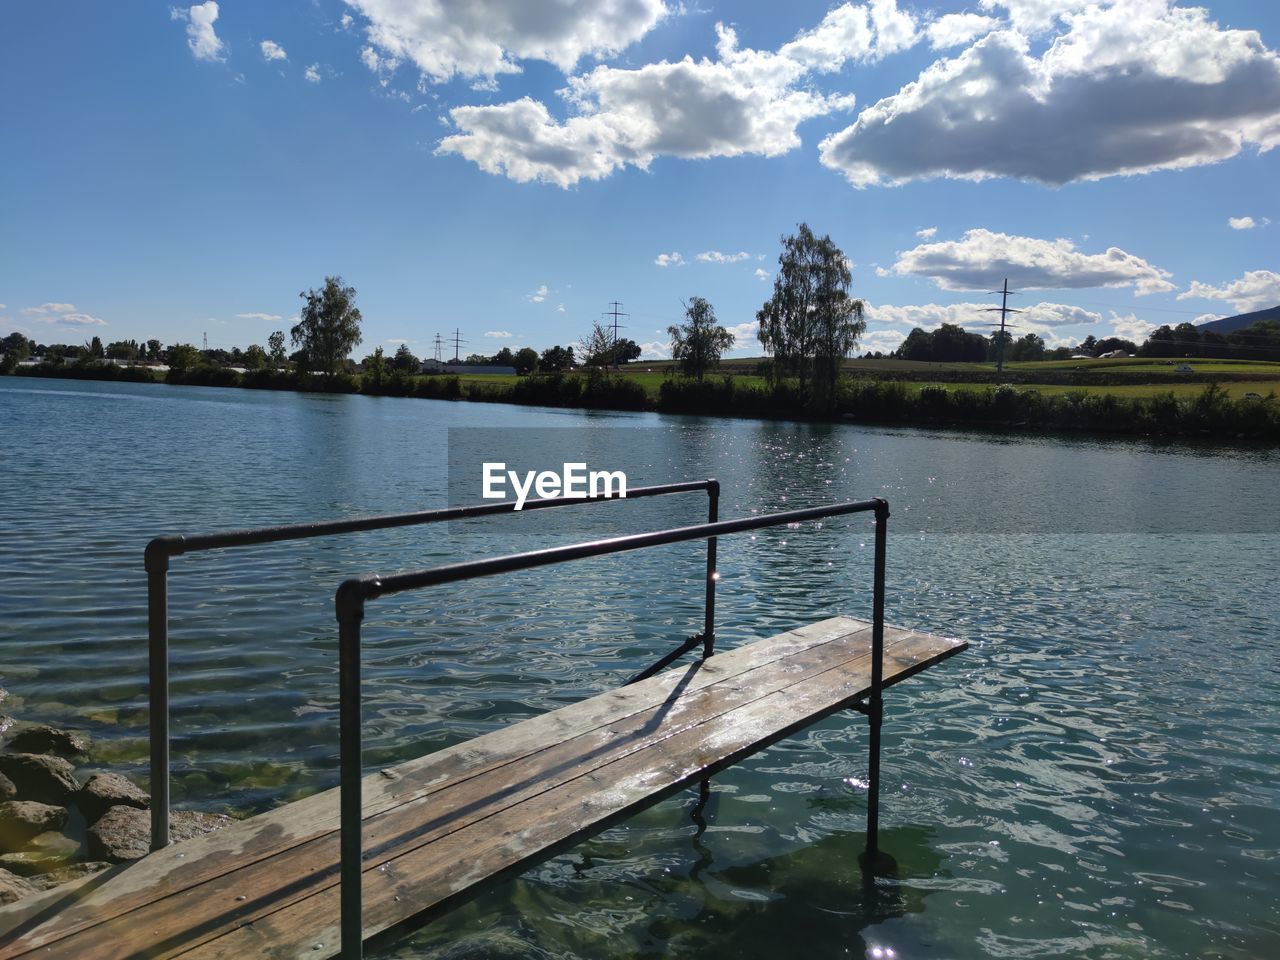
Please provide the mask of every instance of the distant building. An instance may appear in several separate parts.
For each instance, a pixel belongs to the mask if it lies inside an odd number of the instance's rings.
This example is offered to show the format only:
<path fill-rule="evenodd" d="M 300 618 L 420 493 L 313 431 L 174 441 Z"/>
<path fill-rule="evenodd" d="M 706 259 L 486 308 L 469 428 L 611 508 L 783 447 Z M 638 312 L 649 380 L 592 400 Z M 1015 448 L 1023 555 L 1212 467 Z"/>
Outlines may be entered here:
<path fill-rule="evenodd" d="M 422 373 L 467 374 L 516 375 L 517 371 L 513 366 L 465 364 L 459 363 L 447 363 L 431 359 L 422 360 Z"/>

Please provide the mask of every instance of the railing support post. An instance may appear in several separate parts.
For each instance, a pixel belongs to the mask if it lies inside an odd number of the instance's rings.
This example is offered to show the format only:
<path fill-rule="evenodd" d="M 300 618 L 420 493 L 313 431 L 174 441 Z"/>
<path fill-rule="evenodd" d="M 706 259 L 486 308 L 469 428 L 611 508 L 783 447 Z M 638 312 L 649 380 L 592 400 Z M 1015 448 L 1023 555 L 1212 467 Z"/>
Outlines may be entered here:
<path fill-rule="evenodd" d="M 144 555 L 148 593 L 149 722 L 151 812 L 151 851 L 160 850 L 168 845 L 170 803 L 169 656 L 167 608 L 167 577 L 170 555 L 162 539 L 149 542 Z"/>
<path fill-rule="evenodd" d="M 716 569 L 717 561 L 717 538 L 713 536 L 707 538 L 706 585 L 703 642 L 703 659 L 710 657 L 714 653 L 715 627 L 715 593 L 718 574 Z M 720 488 L 718 480 L 711 478 L 706 482 L 709 499 L 708 523 L 718 522 L 718 511 Z"/>
<path fill-rule="evenodd" d="M 873 594 L 872 666 L 871 689 L 867 704 L 867 713 L 869 724 L 869 785 L 866 852 L 869 863 L 873 866 L 878 856 L 879 795 L 880 777 L 881 728 L 883 713 L 882 687 L 883 683 L 885 575 L 887 535 L 887 522 L 890 514 L 887 501 L 876 498 L 874 514 L 876 523 L 875 538 Z"/>
<path fill-rule="evenodd" d="M 359 960 L 363 955 L 362 895 L 362 778 L 360 633 L 364 610 L 364 591 L 359 581 L 349 579 L 339 587 L 335 598 L 339 631 L 340 733 L 340 908 L 341 954 L 343 960 Z"/>

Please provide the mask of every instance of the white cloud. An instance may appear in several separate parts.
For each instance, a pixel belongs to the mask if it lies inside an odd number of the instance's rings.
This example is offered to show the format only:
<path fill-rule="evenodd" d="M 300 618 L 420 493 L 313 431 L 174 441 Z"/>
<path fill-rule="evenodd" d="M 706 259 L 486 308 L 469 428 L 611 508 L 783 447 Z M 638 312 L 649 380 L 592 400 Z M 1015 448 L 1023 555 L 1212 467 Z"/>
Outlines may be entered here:
<path fill-rule="evenodd" d="M 1112 327 L 1111 335 L 1132 341 L 1137 344 L 1141 344 L 1155 328 L 1153 324 L 1140 319 L 1133 313 L 1122 316 L 1114 311 L 1110 311 L 1110 319 Z"/>
<path fill-rule="evenodd" d="M 762 281 L 769 279 L 770 275 L 768 272 L 761 268 L 756 268 L 753 275 L 758 279 Z"/>
<path fill-rule="evenodd" d="M 1026 34 L 1036 34 L 1050 30 L 1059 19 L 1088 7 L 1094 0 L 980 0 L 979 5 L 981 9 L 992 11 L 1003 10 L 1014 27 Z M 1112 0 L 1102 0 L 1104 4 Z"/>
<path fill-rule="evenodd" d="M 269 62 L 277 60 L 287 60 L 287 55 L 284 49 L 280 45 L 273 41 L 269 40 L 265 40 L 260 43 L 260 50 L 265 61 Z"/>
<path fill-rule="evenodd" d="M 890 353 L 897 349 L 906 338 L 906 333 L 899 330 L 867 330 L 860 339 L 856 349 L 858 353 L 873 352 Z"/>
<path fill-rule="evenodd" d="M 758 339 L 759 325 L 758 321 L 753 320 L 733 325 L 729 325 L 725 327 L 735 338 L 734 345 L 730 352 L 741 353 L 749 355 L 759 354 L 764 350 Z"/>
<path fill-rule="evenodd" d="M 23 308 L 21 312 L 25 315 L 50 314 L 65 314 L 75 312 L 74 304 L 55 302 L 48 302 L 35 307 Z"/>
<path fill-rule="evenodd" d="M 696 255 L 696 259 L 703 262 L 720 264 L 735 263 L 750 259 L 751 255 L 744 251 L 728 254 L 713 250 L 701 252 Z"/>
<path fill-rule="evenodd" d="M 1014 29 L 991 33 L 954 58 L 937 61 L 895 94 L 863 110 L 854 124 L 826 138 L 819 147 L 822 161 L 858 188 L 940 177 L 980 180 L 992 177 L 1013 177 L 1053 184 L 1209 164 L 1236 156 L 1249 144 L 1264 152 L 1280 143 L 1280 56 L 1265 46 L 1258 32 L 1220 29 L 1201 8 L 1171 7 L 1171 0 L 1103 1 L 1065 17 L 1070 28 L 1034 57 L 1028 37 Z M 1010 5 L 1011 15 L 1037 24 L 1036 10 L 1063 10 L 1057 3 Z"/>
<path fill-rule="evenodd" d="M 919 238 L 924 239 L 930 239 L 937 234 L 937 227 L 928 227 L 917 230 L 915 235 Z"/>
<path fill-rule="evenodd" d="M 348 14 L 343 14 L 340 20 L 340 25 L 341 29 L 346 30 L 350 28 L 353 23 L 353 18 Z"/>
<path fill-rule="evenodd" d="M 962 45 L 990 32 L 999 26 L 999 21 L 993 18 L 971 13 L 946 14 L 927 25 L 926 32 L 932 49 L 937 50 Z"/>
<path fill-rule="evenodd" d="M 998 233 L 983 229 L 970 229 L 960 240 L 923 244 L 900 254 L 892 270 L 900 276 L 915 275 L 930 277 L 941 289 L 955 290 L 995 289 L 1007 277 L 1011 289 L 1052 289 L 1133 286 L 1138 295 L 1175 290 L 1168 272 L 1114 246 L 1099 254 L 1085 254 L 1077 251 L 1070 239 L 1046 240 Z"/>
<path fill-rule="evenodd" d="M 562 303 L 557 305 L 556 312 L 561 313 L 565 313 L 565 305 Z"/>
<path fill-rule="evenodd" d="M 400 60 L 394 57 L 381 57 L 375 49 L 367 45 L 361 48 L 360 55 L 361 62 L 377 77 L 381 86 L 385 87 L 389 84 L 391 76 L 399 66 Z"/>
<path fill-rule="evenodd" d="M 1251 216 L 1243 217 L 1229 217 L 1228 222 L 1230 227 L 1235 230 L 1245 230 L 1252 229 L 1257 225 Z"/>
<path fill-rule="evenodd" d="M 642 352 L 640 359 L 671 359 L 671 347 L 669 342 L 657 341 L 652 341 L 639 344 Z"/>
<path fill-rule="evenodd" d="M 272 322 L 281 320 L 282 316 L 260 312 L 237 313 L 235 316 L 240 319 L 256 320 L 266 322 Z"/>
<path fill-rule="evenodd" d="M 659 155 L 692 159 L 752 154 L 777 157 L 801 144 L 796 127 L 807 119 L 853 108 L 854 96 L 818 93 L 806 80 L 815 72 L 838 72 L 847 62 L 869 62 L 916 42 L 915 20 L 897 9 L 895 0 L 875 0 L 868 6 L 843 5 L 829 12 L 818 26 L 772 52 L 739 47 L 734 29 L 717 23 L 717 59 L 664 61 L 629 70 L 600 65 L 587 73 L 571 76 L 561 94 L 573 114 L 564 120 L 555 118 L 544 103 L 528 98 L 490 106 L 460 106 L 449 111 L 458 133 L 441 140 L 437 153 L 456 153 L 488 172 L 522 182 L 537 180 L 568 187 L 582 180 L 599 180 L 627 166 L 646 170 Z"/>
<path fill-rule="evenodd" d="M 506 331 L 492 330 L 494 331 L 485 331 L 483 335 L 488 338 L 509 339 L 513 337 L 513 333 Z"/>
<path fill-rule="evenodd" d="M 50 325 L 82 326 L 104 326 L 108 324 L 105 320 L 77 310 L 71 303 L 51 302 L 32 307 L 22 308 L 21 314 L 38 322 Z"/>
<path fill-rule="evenodd" d="M 669 253 L 659 253 L 653 262 L 659 267 L 678 266 L 684 265 L 685 262 L 683 256 L 678 252 Z"/>
<path fill-rule="evenodd" d="M 1280 273 L 1268 270 L 1248 271 L 1240 278 L 1221 287 L 1217 287 L 1194 280 L 1188 289 L 1178 295 L 1177 299 L 1201 298 L 1219 300 L 1229 303 L 1239 312 L 1248 312 L 1280 305 Z"/>
<path fill-rule="evenodd" d="M 402 338 L 394 338 L 383 341 L 388 344 L 401 345 L 407 345 L 409 342 L 409 340 Z"/>
<path fill-rule="evenodd" d="M 981 324 L 998 323 L 998 313 L 991 312 L 992 303 L 965 302 L 956 304 L 878 305 L 866 305 L 865 316 L 869 323 L 894 325 L 910 328 L 935 329 L 944 322 L 972 329 Z M 1041 302 L 1035 305 L 1023 308 L 1007 322 L 1012 326 L 1019 327 L 1034 326 L 1039 328 L 1088 325 L 1101 322 L 1101 314 L 1077 306 L 1050 302 Z"/>
<path fill-rule="evenodd" d="M 526 0 L 347 0 L 348 4 L 368 18 L 368 42 L 396 62 L 411 60 L 428 82 L 443 83 L 457 74 L 467 78 L 488 77 L 521 72 L 517 60 L 543 60 L 568 73 L 586 55 L 600 59 L 617 53 L 645 35 L 669 12 L 662 0 L 559 0 L 553 3 L 531 3 Z"/>
<path fill-rule="evenodd" d="M 526 299 L 532 302 L 540 303 L 545 300 L 548 293 L 548 288 L 546 284 L 541 284 L 531 293 L 526 295 Z"/>
<path fill-rule="evenodd" d="M 304 75 L 305 80 L 311 83 L 320 83 L 322 78 L 319 67 L 319 63 L 314 63 L 306 68 Z"/>
<path fill-rule="evenodd" d="M 199 60 L 220 61 L 224 59 L 225 45 L 216 34 L 214 25 L 219 15 L 219 4 L 214 0 L 194 5 L 185 10 L 170 8 L 171 19 L 187 21 L 186 31 L 188 38 L 188 45 L 194 57 Z"/>

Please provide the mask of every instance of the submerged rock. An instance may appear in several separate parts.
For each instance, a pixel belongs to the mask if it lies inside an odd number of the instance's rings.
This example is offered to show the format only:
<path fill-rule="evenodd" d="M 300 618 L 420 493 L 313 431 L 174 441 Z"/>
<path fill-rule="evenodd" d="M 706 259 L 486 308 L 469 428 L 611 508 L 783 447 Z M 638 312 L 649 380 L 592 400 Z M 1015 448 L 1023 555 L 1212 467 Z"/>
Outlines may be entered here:
<path fill-rule="evenodd" d="M 59 831 L 67 821 L 67 811 L 62 807 L 39 802 L 10 800 L 0 803 L 0 852 L 9 853 L 23 849 L 36 837 L 51 831 Z"/>
<path fill-rule="evenodd" d="M 56 805 L 65 805 L 79 788 L 72 765 L 62 758 L 44 755 L 23 753 L 0 754 L 0 774 L 8 778 L 16 786 L 16 796 L 21 799 Z"/>
<path fill-rule="evenodd" d="M 92 825 L 113 806 L 123 806 L 145 809 L 149 808 L 150 800 L 149 795 L 122 775 L 108 772 L 91 775 L 74 799 L 85 818 L 87 823 Z"/>
<path fill-rule="evenodd" d="M 13 873 L 30 877 L 41 875 L 66 867 L 75 855 L 80 846 L 78 842 L 57 832 L 48 832 L 35 837 L 30 843 L 28 849 L 0 856 L 0 868 L 6 869 Z"/>
<path fill-rule="evenodd" d="M 149 851 L 150 837 L 150 816 L 148 811 L 129 806 L 117 805 L 108 809 L 88 831 L 88 851 L 90 858 L 118 863 L 141 858 Z M 175 842 L 212 832 L 236 821 L 226 815 L 191 811 L 173 811 L 170 816 L 170 837 Z"/>
<path fill-rule="evenodd" d="M 5 869 L 0 868 L 0 904 L 9 904 L 33 893 L 38 892 L 40 888 L 23 878 L 16 875 Z"/>
<path fill-rule="evenodd" d="M 36 725 L 24 729 L 9 741 L 8 748 L 17 752 L 35 754 L 53 754 L 66 757 L 82 757 L 88 754 L 90 743 L 87 735 L 46 725 Z"/>

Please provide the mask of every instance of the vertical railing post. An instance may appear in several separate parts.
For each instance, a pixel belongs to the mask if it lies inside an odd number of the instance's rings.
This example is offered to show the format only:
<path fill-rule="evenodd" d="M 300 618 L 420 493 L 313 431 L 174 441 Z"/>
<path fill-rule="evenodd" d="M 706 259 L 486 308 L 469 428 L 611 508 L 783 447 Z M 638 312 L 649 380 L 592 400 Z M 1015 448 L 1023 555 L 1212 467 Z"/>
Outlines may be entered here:
<path fill-rule="evenodd" d="M 151 823 L 150 849 L 155 852 L 169 844 L 170 785 L 169 676 L 169 653 L 167 607 L 167 576 L 170 554 L 161 538 L 148 543 L 144 556 L 148 594 L 149 726 L 150 755 Z"/>
<path fill-rule="evenodd" d="M 715 628 L 715 597 L 717 574 L 717 537 L 707 537 L 706 587 L 703 639 L 703 659 L 711 656 L 714 652 Z M 712 478 L 707 480 L 709 501 L 708 512 L 708 522 L 717 522 L 720 488 L 718 480 Z"/>
<path fill-rule="evenodd" d="M 363 954 L 362 897 L 362 779 L 360 633 L 364 610 L 364 591 L 360 580 L 347 580 L 338 588 L 335 602 L 339 631 L 340 732 L 340 905 L 341 957 L 345 960 L 360 960 Z"/>
<path fill-rule="evenodd" d="M 876 524 L 875 538 L 873 596 L 872 664 L 871 690 L 868 702 L 869 738 L 869 791 L 867 817 L 867 858 L 873 865 L 878 857 L 878 838 L 881 730 L 883 712 L 882 689 L 883 681 L 885 577 L 887 535 L 888 504 L 885 500 L 877 498 L 874 516 Z"/>

